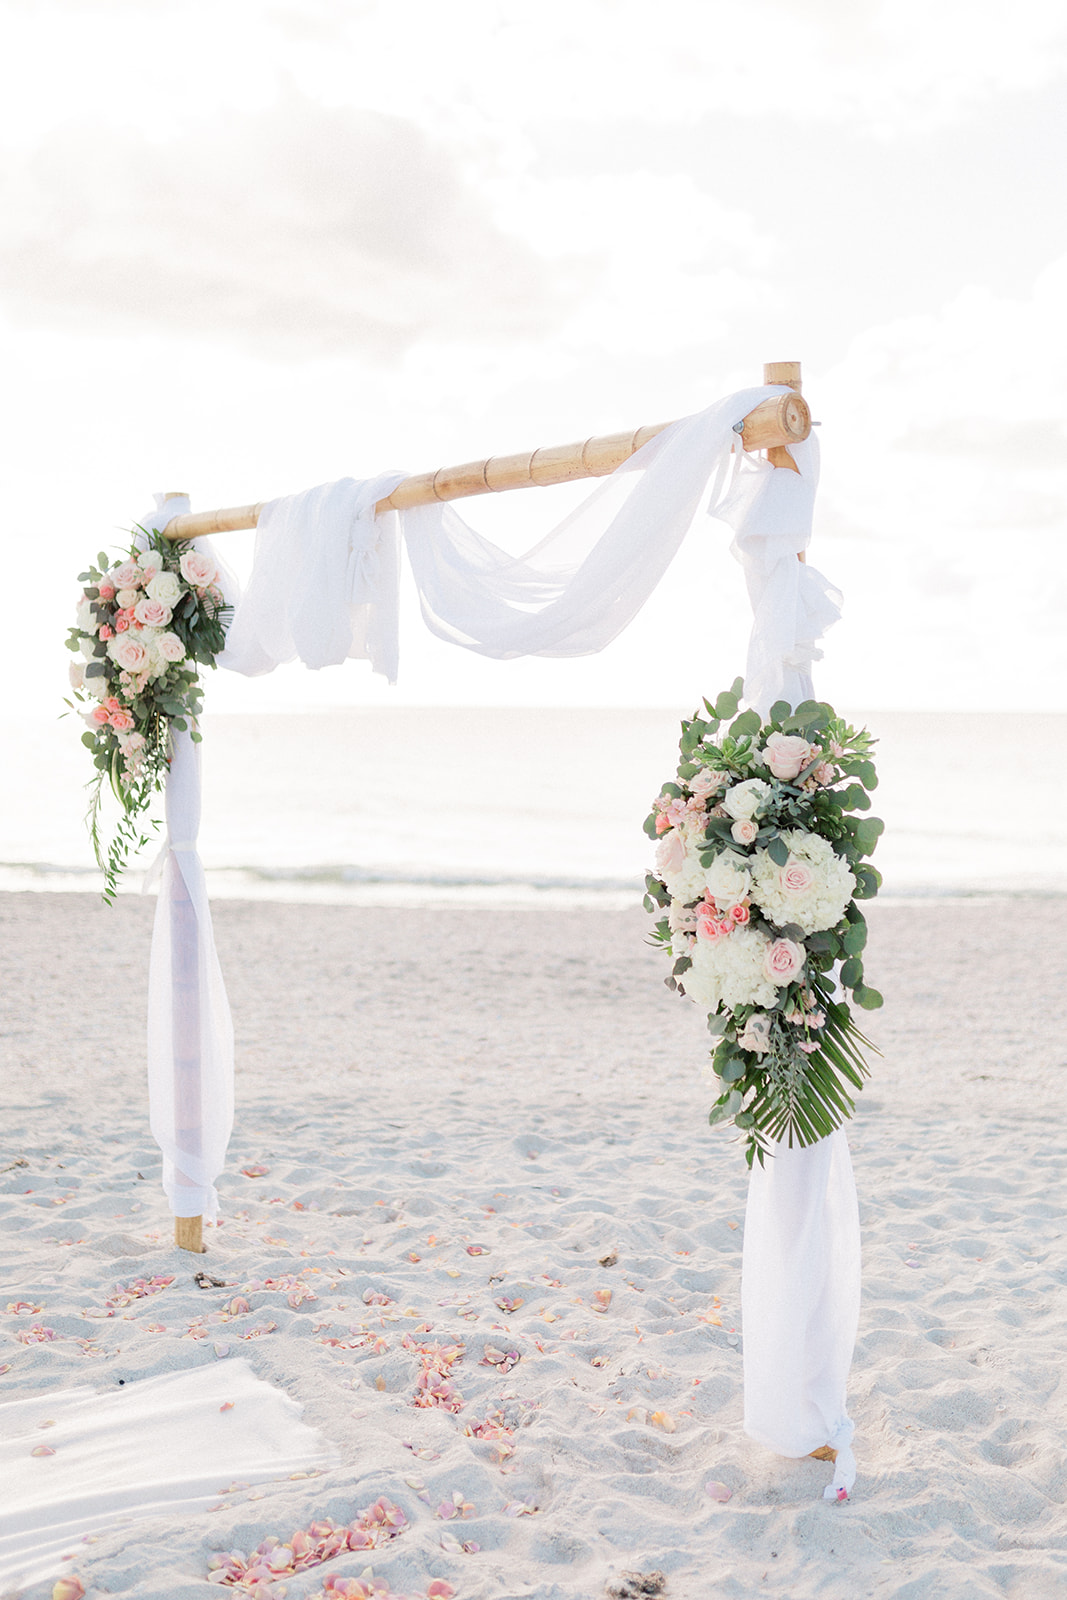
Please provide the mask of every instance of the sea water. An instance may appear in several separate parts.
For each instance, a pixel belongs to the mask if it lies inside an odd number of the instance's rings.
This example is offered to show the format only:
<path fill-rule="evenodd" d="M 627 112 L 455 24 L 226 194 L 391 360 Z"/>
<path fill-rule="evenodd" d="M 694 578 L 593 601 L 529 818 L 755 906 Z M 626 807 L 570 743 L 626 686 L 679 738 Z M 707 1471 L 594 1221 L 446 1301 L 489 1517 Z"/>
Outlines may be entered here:
<path fill-rule="evenodd" d="M 433 903 L 634 903 L 654 850 L 640 826 L 663 782 L 675 773 L 680 711 L 671 710 L 406 707 L 208 716 L 203 723 L 204 802 L 200 846 L 213 894 L 374 904 Z M 848 712 L 877 736 L 880 783 L 873 810 L 887 825 L 874 859 L 888 895 L 1067 893 L 1067 714 Z M 16 721 L 6 740 L 10 759 L 0 798 L 0 889 L 100 889 L 83 823 L 90 758 L 79 742 L 80 725 L 71 717 L 55 722 Z M 125 880 L 136 891 L 151 848 Z"/>

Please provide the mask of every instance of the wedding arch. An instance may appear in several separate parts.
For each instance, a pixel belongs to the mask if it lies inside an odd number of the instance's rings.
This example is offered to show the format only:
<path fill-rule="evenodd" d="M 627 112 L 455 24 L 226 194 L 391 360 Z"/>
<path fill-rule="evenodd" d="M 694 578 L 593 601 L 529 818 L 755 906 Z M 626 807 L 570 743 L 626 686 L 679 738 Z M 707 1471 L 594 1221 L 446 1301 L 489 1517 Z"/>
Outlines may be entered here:
<path fill-rule="evenodd" d="M 235 609 L 218 665 L 255 676 L 296 658 L 315 668 L 357 656 L 396 681 L 401 546 L 406 549 L 427 626 L 441 638 L 491 657 L 583 655 L 601 650 L 631 621 L 659 581 L 701 508 L 731 526 L 754 611 L 743 697 L 761 715 L 812 703 L 810 669 L 822 631 L 839 615 L 836 590 L 805 561 L 818 475 L 818 452 L 796 362 L 765 365 L 763 386 L 731 394 L 691 418 L 411 476 L 398 472 L 319 486 L 282 500 L 194 513 L 184 495 L 162 495 L 144 528 L 193 551 L 212 533 L 257 528 L 252 576 Z M 776 1147 L 772 1160 L 752 1166 L 743 1275 L 746 1430 L 774 1450 L 794 1457 L 828 1445 L 838 1465 L 827 1495 L 846 1496 L 855 1474 L 845 1388 L 859 1314 L 859 1232 L 855 1188 L 844 1132 L 839 1127 L 814 1143 Z M 200 818 L 199 750 L 191 729 L 172 729 L 166 792 L 166 831 L 150 960 L 148 1054 L 151 1129 L 163 1152 L 163 1180 L 180 1249 L 201 1252 L 203 1219 L 217 1215 L 215 1180 L 222 1171 L 233 1118 L 233 1034 L 197 843 Z M 594 493 L 521 557 L 510 556 L 461 521 L 450 503 L 472 495 L 585 479 L 604 479 Z"/>

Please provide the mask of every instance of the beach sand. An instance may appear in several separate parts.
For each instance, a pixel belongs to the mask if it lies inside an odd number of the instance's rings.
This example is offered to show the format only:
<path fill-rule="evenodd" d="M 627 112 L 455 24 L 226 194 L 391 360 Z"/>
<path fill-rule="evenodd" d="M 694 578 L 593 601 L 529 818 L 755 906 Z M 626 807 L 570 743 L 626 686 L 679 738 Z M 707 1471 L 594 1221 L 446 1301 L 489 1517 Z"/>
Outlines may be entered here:
<path fill-rule="evenodd" d="M 213 912 L 237 1030 L 237 1119 L 206 1257 L 175 1252 L 147 1115 L 142 1041 L 152 901 L 124 898 L 108 911 L 87 894 L 0 895 L 3 1263 L 0 1305 L 29 1300 L 56 1340 L 21 1344 L 27 1314 L 0 1314 L 0 1401 L 246 1357 L 256 1372 L 304 1404 L 304 1418 L 340 1451 L 341 1465 L 316 1476 L 220 1493 L 216 1509 L 173 1522 L 159 1517 L 78 1547 L 72 1567 L 91 1594 L 184 1600 L 220 1591 L 206 1582 L 210 1555 L 329 1517 L 343 1523 L 382 1494 L 402 1507 L 411 1525 L 369 1563 L 397 1595 L 423 1596 L 432 1577 L 447 1578 L 461 1600 L 595 1600 L 627 1572 L 665 1573 L 668 1600 L 774 1595 L 786 1600 L 969 1600 L 992 1595 L 1047 1600 L 1067 1592 L 1064 1174 L 1065 1049 L 1061 1026 L 1067 898 L 875 903 L 867 973 L 888 999 L 868 1030 L 883 1052 L 850 1131 L 864 1229 L 864 1298 L 850 1393 L 860 1475 L 848 1505 L 823 1503 L 826 1463 L 775 1458 L 743 1436 L 739 1283 L 747 1173 L 738 1143 L 706 1125 L 705 1036 L 696 1009 L 667 992 L 641 911 L 363 908 L 221 901 Z M 405 1338 L 465 1345 L 451 1372 L 462 1410 L 413 1407 L 419 1359 Z M 173 1273 L 174 1284 L 111 1318 L 87 1317 L 120 1282 Z M 358 1577 L 369 1562 L 355 1552 L 287 1582 L 289 1600 L 315 1595 L 331 1570 Z M 296 1275 L 315 1296 L 249 1289 L 249 1311 L 222 1322 L 222 1306 L 250 1282 Z M 471 1508 L 462 1522 L 434 1516 L 456 1491 Z M 473 1438 L 463 1428 L 496 1415 L 508 1432 Z M 487 1345 L 520 1357 L 505 1373 L 482 1359 Z M 235 1287 L 198 1290 L 199 1267 Z M 733 1491 L 725 1504 L 708 1497 L 709 1480 Z M 51 1580 L 26 1587 L 27 1600 L 51 1595 Z"/>

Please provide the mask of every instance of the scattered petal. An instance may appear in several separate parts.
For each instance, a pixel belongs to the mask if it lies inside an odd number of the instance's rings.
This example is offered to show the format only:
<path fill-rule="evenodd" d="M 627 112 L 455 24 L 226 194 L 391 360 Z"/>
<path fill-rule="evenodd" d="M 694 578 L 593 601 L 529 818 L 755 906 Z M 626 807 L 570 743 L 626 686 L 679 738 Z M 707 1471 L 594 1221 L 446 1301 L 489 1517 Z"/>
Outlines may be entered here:
<path fill-rule="evenodd" d="M 490 1252 L 488 1247 L 478 1244 L 469 1244 L 466 1248 L 467 1254 L 474 1257 L 481 1256 Z"/>
<path fill-rule="evenodd" d="M 706 1493 L 714 1500 L 721 1503 L 727 1502 L 732 1496 L 732 1491 L 724 1484 L 718 1481 L 712 1480 L 705 1484 Z"/>
<path fill-rule="evenodd" d="M 219 1408 L 219 1412 L 226 1412 L 234 1409 L 234 1402 L 228 1401 L 221 1404 Z"/>
<path fill-rule="evenodd" d="M 676 1431 L 677 1425 L 670 1413 L 663 1411 L 654 1411 L 649 1418 L 650 1423 L 663 1431 L 670 1433 Z"/>
<path fill-rule="evenodd" d="M 256 1178 L 268 1175 L 271 1169 L 266 1165 L 254 1163 L 240 1169 L 242 1174 L 249 1178 Z"/>
<path fill-rule="evenodd" d="M 81 1579 L 74 1575 L 68 1575 L 56 1581 L 52 1591 L 52 1600 L 82 1600 L 86 1592 Z"/>
<path fill-rule="evenodd" d="M 53 1456 L 57 1453 L 54 1449 L 46 1445 L 38 1445 L 30 1451 L 31 1456 L 36 1457 L 48 1457 Z"/>
<path fill-rule="evenodd" d="M 607 1311 L 611 1304 L 612 1298 L 612 1290 L 608 1289 L 597 1289 L 594 1294 L 592 1310 L 603 1313 Z"/>

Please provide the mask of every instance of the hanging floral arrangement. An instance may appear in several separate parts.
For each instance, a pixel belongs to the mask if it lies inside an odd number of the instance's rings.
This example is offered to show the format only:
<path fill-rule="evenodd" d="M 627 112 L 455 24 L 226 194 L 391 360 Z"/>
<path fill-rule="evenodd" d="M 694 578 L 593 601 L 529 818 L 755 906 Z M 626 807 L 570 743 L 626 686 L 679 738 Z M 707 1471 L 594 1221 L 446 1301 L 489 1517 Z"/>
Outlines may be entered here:
<path fill-rule="evenodd" d="M 765 722 L 755 710 L 738 711 L 744 683 L 740 680 L 683 724 L 677 778 L 663 786 L 644 828 L 658 843 L 655 872 L 646 877 L 645 908 L 660 915 L 652 938 L 672 959 L 668 985 L 706 1010 L 712 1036 L 711 1069 L 721 1091 L 708 1119 L 714 1124 L 731 1120 L 746 1136 L 746 1159 L 763 1161 L 773 1140 L 808 1146 L 847 1121 L 868 1071 L 863 1051 L 874 1048 L 857 1027 L 845 991 L 861 1009 L 881 1007 L 882 995 L 865 983 L 863 956 L 868 931 L 859 903 L 876 895 L 882 877 L 867 861 L 885 825 L 867 814 L 877 780 L 869 732 L 851 728 L 826 702 L 776 703 Z"/>
<path fill-rule="evenodd" d="M 77 657 L 69 669 L 74 700 L 68 702 L 87 724 L 81 739 L 90 752 L 95 770 L 87 819 L 96 859 L 105 876 L 104 897 L 110 904 L 129 856 L 148 842 L 150 830 L 160 824 L 148 816 L 153 794 L 163 789 L 169 758 L 171 728 L 189 732 L 194 741 L 201 739 L 195 724 L 203 706 L 199 668 L 214 667 L 233 610 L 224 599 L 217 566 L 210 553 L 169 542 L 162 535 L 137 528 L 129 551 L 115 564 L 103 552 L 81 575 L 76 619 L 66 644 Z M 102 837 L 102 804 L 105 781 L 121 807 L 111 842 Z"/>

